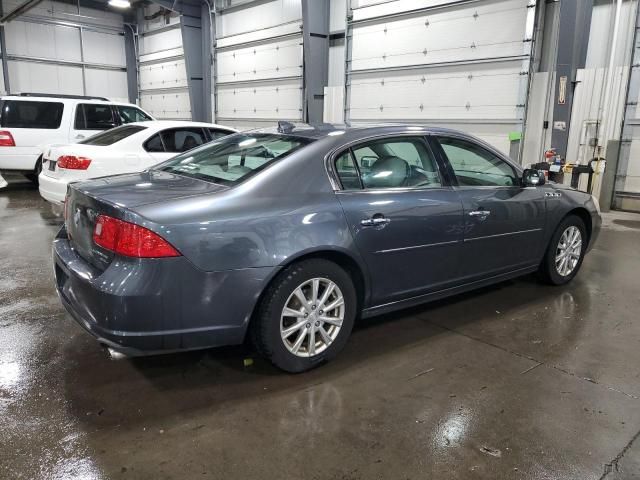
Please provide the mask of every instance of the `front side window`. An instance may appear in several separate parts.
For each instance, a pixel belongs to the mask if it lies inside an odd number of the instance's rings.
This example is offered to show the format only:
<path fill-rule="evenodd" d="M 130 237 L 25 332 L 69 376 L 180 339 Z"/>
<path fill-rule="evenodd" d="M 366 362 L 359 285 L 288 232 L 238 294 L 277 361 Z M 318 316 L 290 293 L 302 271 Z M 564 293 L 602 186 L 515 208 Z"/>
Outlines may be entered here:
<path fill-rule="evenodd" d="M 24 101 L 19 100 L 4 100 L 2 104 L 0 115 L 0 126 L 10 128 L 52 129 L 56 129 L 60 127 L 64 107 L 64 103 L 56 102 Z"/>
<path fill-rule="evenodd" d="M 112 145 L 134 134 L 146 129 L 144 126 L 132 125 L 126 125 L 111 129 L 107 131 L 91 136 L 91 137 L 80 142 L 82 144 L 104 146 Z"/>
<path fill-rule="evenodd" d="M 107 104 L 78 104 L 76 109 L 75 128 L 77 130 L 106 130 L 112 128 L 116 125 L 111 106 Z"/>
<path fill-rule="evenodd" d="M 176 153 L 185 152 L 201 145 L 206 142 L 203 130 L 199 128 L 176 128 L 162 131 L 161 133 L 162 139 L 166 152 L 171 152 Z"/>
<path fill-rule="evenodd" d="M 201 179 L 225 185 L 234 185 L 256 173 L 272 163 L 281 159 L 308 144 L 311 140 L 303 138 L 272 134 L 248 134 L 229 136 L 207 144 L 188 152 L 179 155 L 156 167 L 160 170 Z"/>
<path fill-rule="evenodd" d="M 342 154 L 336 161 L 336 170 L 344 189 L 354 189 L 363 188 L 370 189 L 407 187 L 411 188 L 440 187 L 441 182 L 434 156 L 421 138 L 402 137 L 398 138 L 377 140 L 353 147 L 350 151 Z"/>
<path fill-rule="evenodd" d="M 468 141 L 449 137 L 439 137 L 438 140 L 447 157 L 456 177 L 459 186 L 515 186 L 519 185 L 517 173 L 512 166 L 494 154 L 478 145 Z"/>
<path fill-rule="evenodd" d="M 120 123 L 125 124 L 134 122 L 138 122 L 149 121 L 153 119 L 148 115 L 138 108 L 131 106 L 122 106 L 118 105 L 116 108 Z"/>

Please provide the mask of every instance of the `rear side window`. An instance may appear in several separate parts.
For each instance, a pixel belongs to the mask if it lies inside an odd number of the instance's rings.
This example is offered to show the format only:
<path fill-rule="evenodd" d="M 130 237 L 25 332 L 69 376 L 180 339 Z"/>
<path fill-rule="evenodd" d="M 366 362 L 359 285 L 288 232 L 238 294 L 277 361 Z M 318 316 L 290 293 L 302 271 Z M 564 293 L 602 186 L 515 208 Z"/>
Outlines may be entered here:
<path fill-rule="evenodd" d="M 135 107 L 129 106 L 116 106 L 116 108 L 120 122 L 120 123 L 124 124 L 136 122 L 149 121 L 153 119 L 141 110 Z"/>
<path fill-rule="evenodd" d="M 105 146 L 114 144 L 134 134 L 146 129 L 147 127 L 136 125 L 125 125 L 123 126 L 117 127 L 93 136 L 78 143 L 90 145 Z"/>
<path fill-rule="evenodd" d="M 410 188 L 419 188 L 440 187 L 441 183 L 436 161 L 432 153 L 421 138 L 400 137 L 402 138 L 376 140 L 368 143 L 356 146 L 336 159 L 336 171 L 344 189 L 355 189 Z"/>
<path fill-rule="evenodd" d="M 199 128 L 178 128 L 161 131 L 162 140 L 166 152 L 172 152 L 176 153 L 185 152 L 203 144 L 206 143 L 203 130 Z"/>
<path fill-rule="evenodd" d="M 1 127 L 14 128 L 51 129 L 56 129 L 60 127 L 62 115 L 64 107 L 63 103 L 55 102 L 22 101 L 14 100 L 6 100 L 2 102 L 0 121 Z"/>
<path fill-rule="evenodd" d="M 143 148 L 148 152 L 163 152 L 165 151 L 163 143 L 159 133 L 154 135 L 144 143 Z"/>
<path fill-rule="evenodd" d="M 75 130 L 106 130 L 112 128 L 116 125 L 111 105 L 107 104 L 78 104 L 76 109 L 75 126 Z"/>

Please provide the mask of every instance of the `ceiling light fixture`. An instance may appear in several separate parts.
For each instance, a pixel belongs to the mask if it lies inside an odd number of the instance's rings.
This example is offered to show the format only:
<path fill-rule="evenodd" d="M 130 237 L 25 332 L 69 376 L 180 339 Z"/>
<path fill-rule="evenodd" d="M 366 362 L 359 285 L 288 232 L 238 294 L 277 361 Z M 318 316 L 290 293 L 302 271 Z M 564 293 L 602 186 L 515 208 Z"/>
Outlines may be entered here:
<path fill-rule="evenodd" d="M 118 8 L 130 8 L 131 4 L 129 0 L 109 0 L 108 3 L 110 6 Z"/>

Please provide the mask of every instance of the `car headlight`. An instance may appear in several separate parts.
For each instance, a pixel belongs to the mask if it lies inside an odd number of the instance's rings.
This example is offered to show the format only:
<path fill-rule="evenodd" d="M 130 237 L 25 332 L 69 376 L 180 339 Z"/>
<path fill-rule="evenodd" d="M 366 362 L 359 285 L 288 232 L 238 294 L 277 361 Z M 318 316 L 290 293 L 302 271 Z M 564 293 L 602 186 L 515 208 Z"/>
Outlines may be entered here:
<path fill-rule="evenodd" d="M 592 200 L 595 206 L 598 213 L 599 215 L 601 212 L 599 202 L 597 198 L 593 195 L 591 195 Z"/>

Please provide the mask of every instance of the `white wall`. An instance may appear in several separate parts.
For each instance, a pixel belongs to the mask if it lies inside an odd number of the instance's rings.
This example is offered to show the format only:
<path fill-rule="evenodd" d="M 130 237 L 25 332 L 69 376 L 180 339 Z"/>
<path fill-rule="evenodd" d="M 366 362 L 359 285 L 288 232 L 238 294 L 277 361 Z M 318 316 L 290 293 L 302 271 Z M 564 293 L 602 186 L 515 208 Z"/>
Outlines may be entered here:
<path fill-rule="evenodd" d="M 82 8 L 78 11 L 77 6 L 45 0 L 26 14 L 6 24 L 5 31 L 10 93 L 31 92 L 105 96 L 115 101 L 128 101 L 123 26 L 122 15 L 105 11 Z M 6 13 L 24 2 L 20 0 L 3 0 L 3 8 Z M 1 90 L 6 93 L 4 83 Z"/>

